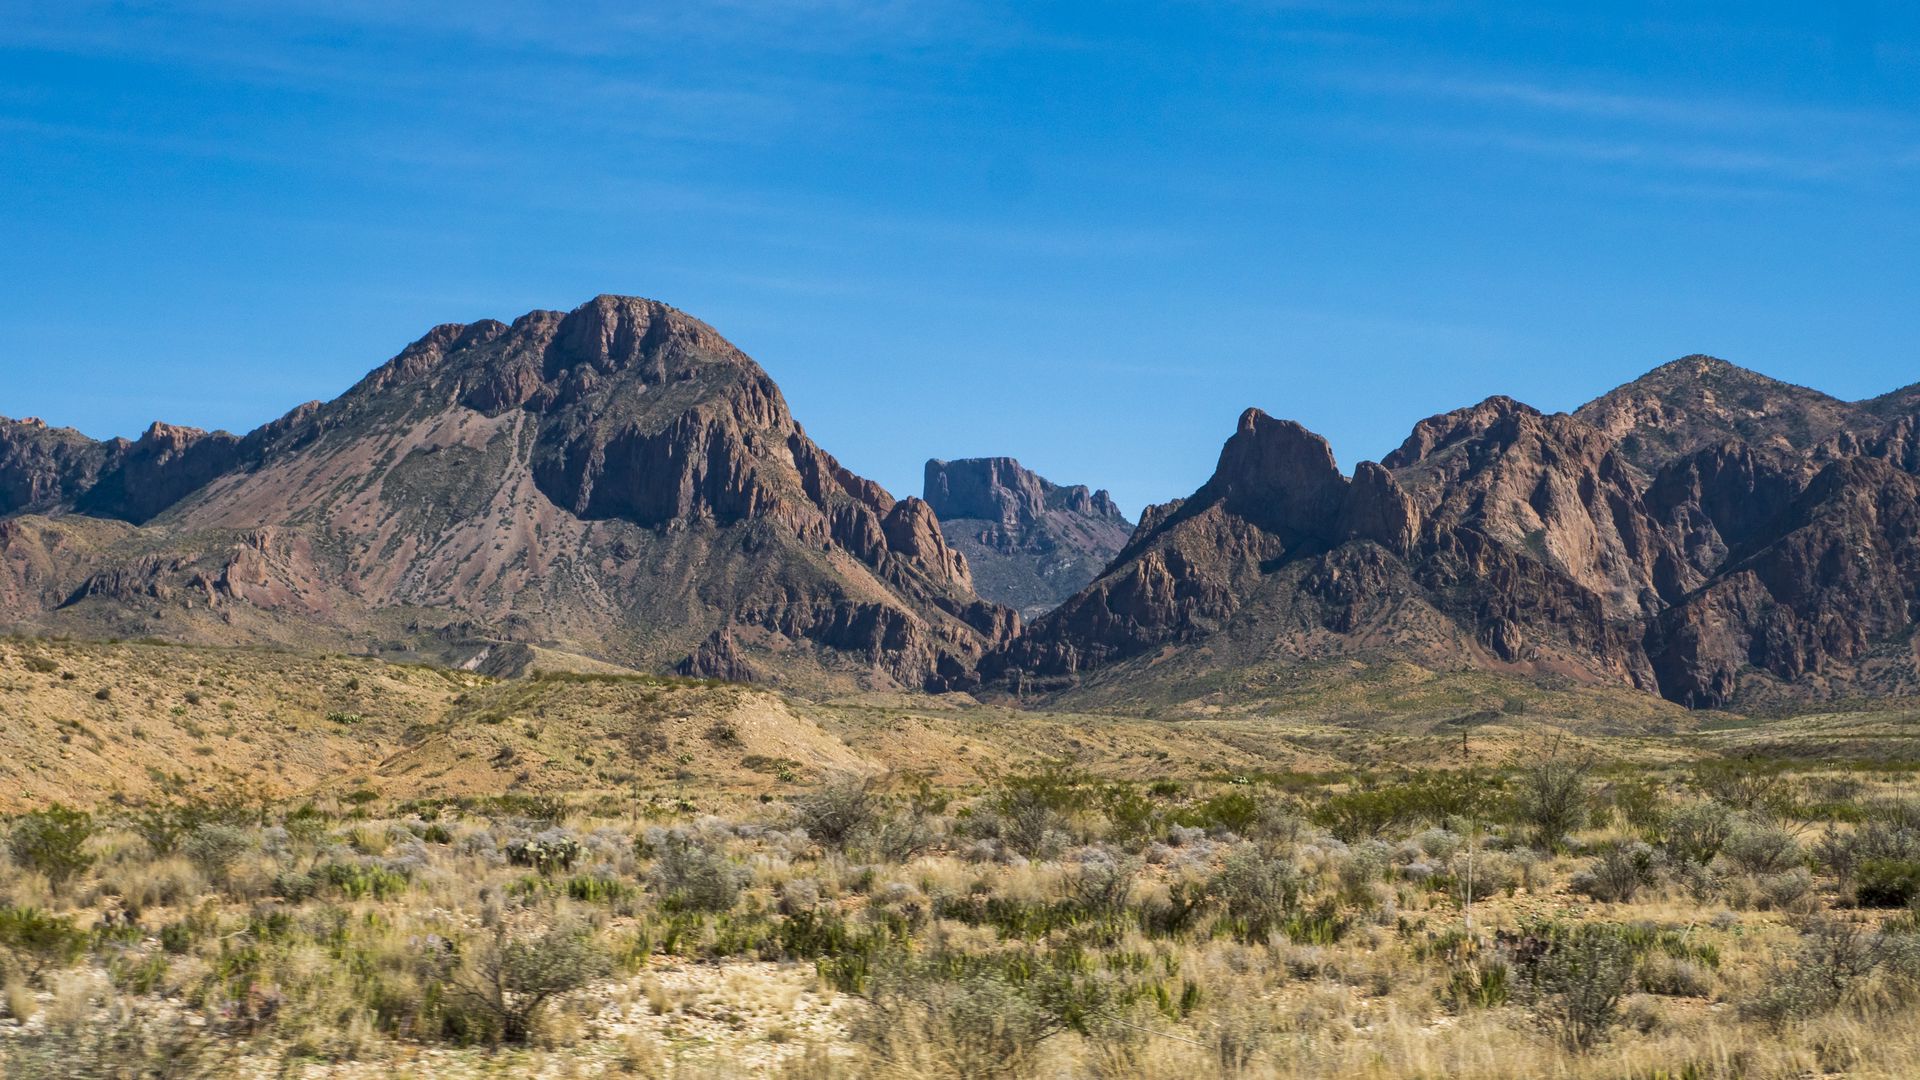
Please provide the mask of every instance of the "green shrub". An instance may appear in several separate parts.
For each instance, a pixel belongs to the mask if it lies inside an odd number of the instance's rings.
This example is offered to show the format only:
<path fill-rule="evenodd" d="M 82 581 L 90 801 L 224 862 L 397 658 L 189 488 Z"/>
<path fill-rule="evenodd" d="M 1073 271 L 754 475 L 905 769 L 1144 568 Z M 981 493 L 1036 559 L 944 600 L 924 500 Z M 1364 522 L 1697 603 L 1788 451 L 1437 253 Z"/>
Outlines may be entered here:
<path fill-rule="evenodd" d="M 574 876 L 566 882 L 565 891 L 569 898 L 576 901 L 603 904 L 614 904 L 631 898 L 635 891 L 633 887 L 616 878 L 599 875 L 590 874 Z"/>
<path fill-rule="evenodd" d="M 1722 804 L 1702 800 L 1678 807 L 1660 818 L 1649 831 L 1669 863 L 1706 865 L 1718 856 L 1735 827 L 1736 820 L 1732 811 Z"/>
<path fill-rule="evenodd" d="M 1710 800 L 1742 812 L 1767 814 L 1791 803 L 1791 792 L 1782 782 L 1785 762 L 1752 759 L 1703 761 L 1693 768 L 1691 784 Z"/>
<path fill-rule="evenodd" d="M 1904 908 L 1912 905 L 1916 897 L 1920 897 L 1920 861 L 1897 859 L 1869 859 L 1860 865 L 1854 876 L 1854 892 L 1856 901 L 1860 906 L 1876 908 Z"/>
<path fill-rule="evenodd" d="M 1920 861 L 1920 808 L 1905 800 L 1892 800 L 1869 805 L 1863 812 L 1863 821 L 1855 828 L 1844 832 L 1829 826 L 1813 847 L 1813 857 L 1835 875 L 1842 887 L 1848 887 L 1861 865 L 1870 860 Z"/>
<path fill-rule="evenodd" d="M 1652 780 L 1643 779 L 1638 781 L 1618 782 L 1609 786 L 1607 796 L 1615 812 L 1632 827 L 1642 830 L 1657 829 L 1665 818 L 1661 785 Z"/>
<path fill-rule="evenodd" d="M 1566 758 L 1554 756 L 1522 770 L 1519 777 L 1516 809 L 1522 822 L 1531 830 L 1534 844 L 1542 850 L 1559 851 L 1564 848 L 1567 836 L 1585 823 L 1589 812 L 1588 777 L 1595 765 L 1590 757 Z"/>
<path fill-rule="evenodd" d="M 0 946 L 19 959 L 30 974 L 35 975 L 49 968 L 68 967 L 84 954 L 89 944 L 88 934 L 74 926 L 71 921 L 33 907 L 0 907 Z"/>
<path fill-rule="evenodd" d="M 188 920 L 181 920 L 162 927 L 159 936 L 160 941 L 164 951 L 171 954 L 180 955 L 189 952 L 197 935 L 195 926 Z"/>
<path fill-rule="evenodd" d="M 1304 883 L 1300 872 L 1290 860 L 1268 857 L 1258 852 L 1243 849 L 1229 856 L 1219 873 L 1209 882 L 1208 892 L 1222 904 L 1232 932 L 1243 941 L 1263 941 L 1272 933 L 1283 928 L 1289 919 L 1299 912 Z"/>
<path fill-rule="evenodd" d="M 1621 928 L 1604 924 L 1588 924 L 1574 927 L 1552 926 L 1536 931 L 1517 953 L 1514 964 L 1519 981 L 1539 1017 L 1571 1051 L 1585 1052 L 1603 1041 L 1620 1020 L 1619 1004 L 1634 977 L 1636 949 Z"/>
<path fill-rule="evenodd" d="M 1222 829 L 1244 836 L 1250 835 L 1263 815 L 1265 800 L 1250 790 L 1239 788 L 1216 794 L 1176 816 L 1181 824 L 1211 829 Z"/>
<path fill-rule="evenodd" d="M 1192 929 L 1211 900 L 1205 884 L 1182 880 L 1175 880 L 1168 885 L 1166 902 L 1154 900 L 1143 902 L 1136 910 L 1136 918 L 1140 929 L 1150 937 L 1173 937 Z"/>
<path fill-rule="evenodd" d="M 1109 784 L 1100 793 L 1100 808 L 1108 822 L 1107 839 L 1120 844 L 1133 845 L 1145 841 L 1158 831 L 1162 818 L 1162 808 L 1152 799 L 1130 784 Z"/>
<path fill-rule="evenodd" d="M 1095 919 L 1115 919 L 1126 909 L 1133 883 L 1141 868 L 1139 861 L 1098 854 L 1079 863 L 1062 879 L 1068 903 L 1082 910 Z"/>
<path fill-rule="evenodd" d="M 290 903 L 298 903 L 310 898 L 317 892 L 321 882 L 310 872 L 282 871 L 274 876 L 270 887 L 273 894 Z"/>
<path fill-rule="evenodd" d="M 1574 876 L 1570 886 L 1576 891 L 1605 902 L 1631 902 L 1641 889 L 1652 883 L 1654 876 L 1652 847 L 1642 842 L 1635 841 L 1628 843 L 1609 843 L 1600 847 L 1595 857 L 1584 870 Z"/>
<path fill-rule="evenodd" d="M 511 792 L 475 800 L 462 800 L 462 804 L 493 816 L 506 817 L 516 816 L 555 825 L 570 813 L 566 802 L 559 797 Z"/>
<path fill-rule="evenodd" d="M 1356 779 L 1347 790 L 1322 799 L 1312 812 L 1312 820 L 1347 843 L 1379 838 L 1423 822 L 1441 827 L 1458 818 L 1476 822 L 1503 819 L 1511 809 L 1497 780 L 1472 770 L 1418 771 L 1388 784 L 1369 784 Z"/>
<path fill-rule="evenodd" d="M 315 867 L 311 875 L 313 880 L 338 890 L 349 899 L 390 899 L 404 893 L 409 883 L 407 875 L 401 871 L 371 864 L 332 862 Z"/>
<path fill-rule="evenodd" d="M 181 852 L 213 881 L 223 881 L 232 864 L 251 847 L 253 838 L 250 833 L 236 826 L 220 824 L 205 824 L 194 829 L 180 845 Z"/>
<path fill-rule="evenodd" d="M 875 778 L 860 774 L 845 773 L 832 776 L 815 789 L 795 795 L 790 801 L 797 821 L 810 838 L 829 848 L 844 848 L 856 834 L 870 827 L 884 810 L 884 801 Z"/>
<path fill-rule="evenodd" d="M 1069 1031 L 1091 1032 L 1116 1004 L 1105 983 L 1080 970 L 1084 956 L 1068 950 L 1046 953 L 1017 953 L 995 958 L 940 954 L 896 962 L 872 974 L 867 991 L 868 1007 L 852 1024 L 852 1038 L 889 1069 L 903 1074 L 978 1078 L 1031 1075 L 1045 1041 Z"/>
<path fill-rule="evenodd" d="M 239 826 L 257 821 L 257 812 L 236 801 L 206 802 L 193 801 L 146 808 L 130 816 L 125 824 L 143 838 L 156 855 L 174 854 L 186 838 L 197 829 L 207 825 Z"/>
<path fill-rule="evenodd" d="M 9 834 L 9 849 L 15 862 L 24 867 L 44 873 L 56 888 L 93 866 L 94 856 L 84 849 L 96 829 L 90 814 L 57 803 L 47 809 L 22 815 L 15 820 Z"/>
<path fill-rule="evenodd" d="M 1756 875 L 1778 874 L 1801 865 L 1804 855 L 1797 840 L 1783 830 L 1764 825 L 1747 825 L 1737 828 L 1729 835 L 1721 852 L 1722 859 L 1744 872 Z"/>
<path fill-rule="evenodd" d="M 1007 845 L 1027 857 L 1043 857 L 1056 849 L 1069 825 L 1069 815 L 1090 807 L 1094 794 L 1089 777 L 1064 761 L 1048 761 L 1033 769 L 1000 777 L 982 803 L 980 819 Z"/>
<path fill-rule="evenodd" d="M 854 774 L 842 774 L 792 800 L 795 817 L 810 837 L 826 847 L 892 862 L 903 862 L 933 846 L 937 837 L 931 821 L 945 800 L 935 798 L 926 783 L 901 812 L 894 812 L 897 801 L 882 794 L 876 778 Z"/>
<path fill-rule="evenodd" d="M 503 929 L 477 951 L 470 965 L 451 982 L 452 997 L 489 1022 L 469 1023 L 467 1032 L 511 1044 L 527 1043 L 536 1031 L 544 1010 L 553 1000 L 585 987 L 611 970 L 611 956 L 592 942 L 584 932 L 568 929 L 552 929 L 533 937 L 509 937 Z"/>
<path fill-rule="evenodd" d="M 1822 920 L 1809 925 L 1792 964 L 1776 966 L 1753 997 L 1739 1004 L 1742 1015 L 1778 1029 L 1791 1022 L 1812 1019 L 1837 1007 L 1855 987 L 1885 962 L 1889 953 L 1883 938 L 1865 933 L 1857 927 L 1834 920 Z"/>
<path fill-rule="evenodd" d="M 1507 963 L 1497 960 L 1483 963 L 1462 964 L 1453 968 L 1450 973 L 1445 998 L 1457 1012 L 1471 1008 L 1491 1009 L 1506 1004 L 1511 994 L 1510 973 Z"/>

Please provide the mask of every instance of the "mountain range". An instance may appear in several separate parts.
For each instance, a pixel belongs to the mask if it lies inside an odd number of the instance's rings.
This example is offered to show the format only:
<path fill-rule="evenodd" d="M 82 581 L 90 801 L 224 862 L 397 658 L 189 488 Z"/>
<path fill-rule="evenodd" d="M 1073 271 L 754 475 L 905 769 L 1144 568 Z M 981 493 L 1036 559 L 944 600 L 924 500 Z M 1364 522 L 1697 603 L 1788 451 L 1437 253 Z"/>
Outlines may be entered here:
<path fill-rule="evenodd" d="M 436 327 L 333 401 L 308 403 L 244 436 L 155 424 L 138 439 L 99 441 L 33 420 L 0 420 L 0 621 L 18 631 L 369 652 L 503 671 L 528 665 L 600 665 L 816 689 L 905 687 L 1027 697 L 1179 686 L 1214 692 L 1321 666 L 1351 672 L 1392 664 L 1640 690 L 1697 708 L 1920 692 L 1914 634 L 1920 584 L 1920 386 L 1850 403 L 1703 356 L 1682 357 L 1569 413 L 1547 414 L 1503 396 L 1422 420 L 1395 451 L 1342 473 L 1326 441 L 1298 424 L 1248 409 L 1193 495 L 1146 509 L 1133 526 L 1104 492 L 1050 483 L 1007 457 L 927 462 L 923 497 L 898 498 L 845 468 L 806 435 L 767 373 L 703 322 L 656 301 L 603 295 L 574 310 Z"/>

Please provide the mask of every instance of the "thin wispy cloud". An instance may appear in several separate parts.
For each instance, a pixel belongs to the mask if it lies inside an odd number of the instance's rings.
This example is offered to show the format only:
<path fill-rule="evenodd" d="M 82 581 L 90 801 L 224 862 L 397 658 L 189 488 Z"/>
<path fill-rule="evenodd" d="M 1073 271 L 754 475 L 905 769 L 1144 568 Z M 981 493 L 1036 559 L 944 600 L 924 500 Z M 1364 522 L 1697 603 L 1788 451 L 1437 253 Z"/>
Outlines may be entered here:
<path fill-rule="evenodd" d="M 1875 109 L 1846 109 L 1721 98 L 1638 93 L 1502 78 L 1338 71 L 1321 76 L 1321 82 L 1361 100 L 1395 99 L 1420 122 L 1367 121 L 1353 130 L 1411 147 L 1468 148 L 1649 174 L 1648 190 L 1718 192 L 1723 186 L 1674 184 L 1673 175 L 1735 177 L 1792 185 L 1870 184 L 1891 173 L 1912 168 L 1920 126 L 1910 117 Z"/>
<path fill-rule="evenodd" d="M 667 42 L 682 46 L 771 45 L 798 52 L 852 53 L 921 48 L 934 44 L 978 50 L 1019 38 L 1020 21 L 1011 15 L 952 0 L 712 0 L 697 4 L 649 4 L 588 0 L 544 10 L 508 0 L 459 0 L 455 2 L 391 3 L 384 0 L 283 0 L 268 6 L 241 0 L 193 0 L 161 6 L 129 5 L 118 0 L 76 0 L 56 11 L 30 3 L 0 3 L 0 15 L 9 21 L 9 39 L 100 49 L 152 46 L 152 35 L 191 20 L 201 33 L 224 35 L 262 33 L 287 42 L 331 34 L 353 34 L 355 46 L 402 40 L 461 42 L 499 51 L 585 58 L 626 56 L 636 48 Z"/>
<path fill-rule="evenodd" d="M 1606 120 L 1712 129 L 1776 130 L 1801 128 L 1808 124 L 1840 125 L 1900 131 L 1913 129 L 1911 118 L 1869 110 L 1847 110 L 1765 102 L 1623 93 L 1504 79 L 1344 73 L 1326 77 L 1331 84 L 1354 91 L 1466 103 L 1514 106 L 1534 112 Z"/>

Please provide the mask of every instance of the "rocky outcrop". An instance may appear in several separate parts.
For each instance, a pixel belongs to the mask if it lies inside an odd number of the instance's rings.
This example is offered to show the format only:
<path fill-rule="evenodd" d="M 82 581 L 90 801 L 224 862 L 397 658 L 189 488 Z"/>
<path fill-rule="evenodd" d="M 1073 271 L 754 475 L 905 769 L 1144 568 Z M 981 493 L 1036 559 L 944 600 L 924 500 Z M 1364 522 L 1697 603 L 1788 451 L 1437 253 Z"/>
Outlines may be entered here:
<path fill-rule="evenodd" d="M 1732 546 L 1713 576 L 1662 614 L 1649 636 L 1663 692 L 1688 705 L 1720 705 L 1736 698 L 1745 671 L 1763 672 L 1785 683 L 1816 684 L 1840 693 L 1904 688 L 1914 683 L 1910 636 L 1920 604 L 1920 479 L 1881 460 L 1863 458 L 1832 463 L 1820 471 L 1792 501 Z M 1859 670 L 1877 649 L 1901 662 L 1877 672 Z M 1894 685 L 1873 685 L 1890 677 Z"/>
<path fill-rule="evenodd" d="M 1106 491 L 1055 484 L 1026 469 L 1011 457 L 927 461 L 925 469 L 924 504 L 934 512 L 947 543 L 971 565 L 975 586 L 984 598 L 1016 608 L 1029 619 L 1045 612 L 1093 580 L 1124 544 L 1132 528 Z"/>
<path fill-rule="evenodd" d="M 211 432 L 154 422 L 137 441 L 114 440 L 109 446 L 109 463 L 94 484 L 72 502 L 77 513 L 114 518 L 141 524 L 151 520 L 196 490 L 239 465 L 244 456 L 241 439 L 226 432 Z"/>
<path fill-rule="evenodd" d="M 0 515 L 53 510 L 69 504 L 96 483 L 110 453 L 107 446 L 71 429 L 52 428 L 37 418 L 14 420 L 0 416 Z"/>
<path fill-rule="evenodd" d="M 700 646 L 674 669 L 674 673 L 683 677 L 716 679 L 732 682 L 757 682 L 763 680 L 764 674 L 749 661 L 729 629 L 724 627 L 714 631 Z"/>
<path fill-rule="evenodd" d="M 225 432 L 208 432 L 156 422 L 137 440 L 96 441 L 70 429 L 53 429 L 37 419 L 14 421 L 0 418 L 0 514 L 67 512 L 143 524 L 217 476 L 234 468 L 244 458 L 240 439 Z"/>
<path fill-rule="evenodd" d="M 1167 646 L 1207 641 L 1217 652 L 1268 659 L 1390 650 L 1605 680 L 1652 688 L 1654 680 L 1630 617 L 1651 592 L 1649 524 L 1632 511 L 1632 481 L 1593 430 L 1565 417 L 1550 418 L 1506 398 L 1424 421 L 1386 464 L 1363 463 L 1351 480 L 1342 475 L 1325 440 L 1298 425 L 1249 409 L 1224 447 L 1213 475 L 1190 499 L 1150 514 L 1109 572 L 980 666 L 983 680 L 1072 680 L 1084 671 Z"/>

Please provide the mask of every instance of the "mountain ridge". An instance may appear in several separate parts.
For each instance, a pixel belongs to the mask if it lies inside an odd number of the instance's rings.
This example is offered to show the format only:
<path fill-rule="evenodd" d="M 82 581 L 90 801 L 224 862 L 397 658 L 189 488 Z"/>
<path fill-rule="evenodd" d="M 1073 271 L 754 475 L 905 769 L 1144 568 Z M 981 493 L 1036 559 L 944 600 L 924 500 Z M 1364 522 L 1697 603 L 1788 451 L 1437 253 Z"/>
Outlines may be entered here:
<path fill-rule="evenodd" d="M 1668 363 L 1572 412 L 1547 414 L 1501 395 L 1420 421 L 1399 448 L 1343 477 L 1323 437 L 1250 408 L 1224 446 L 1213 475 L 1192 496 L 1148 509 L 1125 549 L 1095 583 L 983 658 L 973 676 L 975 689 L 1068 694 L 1091 678 L 1165 679 L 1168 648 L 1200 668 L 1196 687 L 1274 662 L 1311 663 L 1344 657 L 1373 663 L 1396 658 L 1651 690 L 1689 706 L 1913 690 L 1920 672 L 1908 640 L 1920 594 L 1920 558 L 1912 516 L 1916 418 L 1885 420 L 1899 393 L 1852 404 L 1698 355 Z"/>
<path fill-rule="evenodd" d="M 1204 484 L 1127 522 L 1104 490 L 1054 484 L 1008 457 L 927 461 L 923 497 L 896 498 L 812 442 L 768 374 L 706 323 L 658 301 L 602 295 L 574 309 L 435 326 L 331 401 L 306 403 L 244 435 L 155 423 L 136 439 L 97 440 L 40 421 L 0 419 L 0 619 L 29 631 L 349 649 L 461 662 L 503 645 L 645 670 L 810 687 L 897 687 L 1070 694 L 1089 679 L 1146 678 L 1171 649 L 1198 683 L 1278 664 L 1409 663 L 1644 690 L 1696 708 L 1920 689 L 1912 632 L 1920 600 L 1920 387 L 1850 403 L 1697 353 L 1669 362 L 1568 412 L 1547 413 L 1500 395 L 1418 421 L 1398 448 L 1343 474 L 1326 440 L 1293 421 L 1246 409 Z"/>

